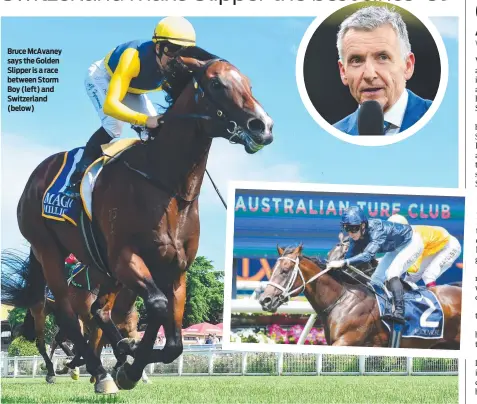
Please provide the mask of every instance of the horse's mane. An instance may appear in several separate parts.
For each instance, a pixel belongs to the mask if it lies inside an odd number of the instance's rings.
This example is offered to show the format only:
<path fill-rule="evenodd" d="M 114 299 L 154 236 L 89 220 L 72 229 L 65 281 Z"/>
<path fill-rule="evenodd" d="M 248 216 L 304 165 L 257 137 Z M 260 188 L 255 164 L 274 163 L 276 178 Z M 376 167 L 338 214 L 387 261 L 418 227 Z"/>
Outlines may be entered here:
<path fill-rule="evenodd" d="M 197 46 L 192 46 L 183 48 L 178 52 L 175 58 L 168 63 L 165 69 L 165 81 L 163 88 L 166 93 L 166 102 L 169 104 L 167 108 L 168 109 L 173 105 L 189 82 L 191 81 L 193 74 L 187 66 L 180 61 L 179 57 L 184 57 L 193 58 L 205 62 L 214 59 L 219 59 L 216 55 L 212 54 Z"/>

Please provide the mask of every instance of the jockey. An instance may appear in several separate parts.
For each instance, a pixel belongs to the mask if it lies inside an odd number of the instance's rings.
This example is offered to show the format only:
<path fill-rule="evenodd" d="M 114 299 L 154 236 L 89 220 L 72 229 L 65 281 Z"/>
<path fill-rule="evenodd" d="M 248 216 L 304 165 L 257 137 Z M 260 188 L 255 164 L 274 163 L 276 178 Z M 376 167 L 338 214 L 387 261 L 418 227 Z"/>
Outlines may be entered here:
<path fill-rule="evenodd" d="M 422 279 L 428 289 L 429 288 L 436 286 L 436 280 L 446 271 L 450 268 L 460 255 L 462 250 L 460 243 L 455 237 L 449 234 L 447 230 L 442 227 L 435 226 L 413 225 L 412 227 L 414 231 L 420 234 L 423 241 L 424 247 L 423 252 L 414 265 L 409 268 L 404 280 L 415 283 Z M 387 220 L 394 223 L 408 224 L 407 219 L 403 215 L 395 214 Z"/>
<path fill-rule="evenodd" d="M 328 264 L 328 268 L 340 268 L 346 265 L 355 265 L 370 262 L 377 253 L 386 253 L 379 263 L 372 277 L 373 281 L 387 281 L 388 288 L 393 295 L 394 307 L 393 315 L 388 319 L 401 324 L 405 324 L 404 309 L 403 288 L 400 278 L 406 271 L 419 257 L 423 249 L 423 244 L 419 234 L 414 233 L 411 226 L 388 222 L 378 219 L 368 219 L 362 210 L 356 206 L 352 206 L 343 213 L 341 225 L 350 238 L 350 245 L 344 260 L 332 261 Z"/>
<path fill-rule="evenodd" d="M 156 128 L 160 117 L 146 94 L 148 92 L 163 90 L 164 70 L 168 63 L 181 48 L 189 46 L 195 46 L 196 40 L 195 30 L 189 21 L 181 17 L 166 17 L 157 24 L 151 40 L 145 41 L 136 40 L 124 43 L 116 47 L 104 58 L 92 64 L 89 68 L 85 81 L 86 90 L 101 121 L 102 125 L 92 136 L 87 143 L 80 161 L 76 165 L 75 172 L 71 175 L 70 184 L 64 193 L 73 198 L 78 197 L 82 175 L 89 165 L 102 155 L 101 145 L 109 143 L 114 138 L 118 138 L 122 133 L 123 122 L 151 129 Z"/>

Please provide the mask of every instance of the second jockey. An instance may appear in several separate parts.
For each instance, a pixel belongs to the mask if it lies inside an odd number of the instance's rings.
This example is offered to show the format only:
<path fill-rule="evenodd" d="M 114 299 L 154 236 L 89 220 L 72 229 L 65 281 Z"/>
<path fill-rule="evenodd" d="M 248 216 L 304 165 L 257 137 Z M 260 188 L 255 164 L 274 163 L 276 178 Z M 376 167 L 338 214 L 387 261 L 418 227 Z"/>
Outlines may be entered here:
<path fill-rule="evenodd" d="M 394 305 L 393 314 L 387 319 L 404 325 L 404 307 L 403 286 L 400 279 L 409 267 L 414 264 L 423 251 L 423 244 L 419 234 L 414 233 L 411 226 L 384 221 L 380 219 L 368 219 L 362 210 L 356 206 L 352 206 L 343 213 L 341 224 L 343 230 L 350 236 L 350 245 L 344 260 L 332 261 L 328 264 L 328 268 L 340 268 L 346 265 L 355 265 L 369 262 L 379 253 L 386 253 L 381 259 L 372 279 L 377 281 L 375 274 L 383 274 L 382 282 L 387 281 L 387 286 L 393 297 Z"/>
<path fill-rule="evenodd" d="M 164 70 L 170 60 L 184 47 L 195 46 L 196 40 L 195 30 L 189 21 L 181 17 L 166 17 L 157 24 L 151 40 L 144 41 L 136 40 L 124 43 L 116 47 L 104 58 L 92 64 L 89 68 L 85 81 L 86 90 L 101 121 L 101 126 L 92 136 L 87 143 L 82 156 L 70 178 L 70 184 L 63 193 L 73 198 L 77 198 L 83 173 L 91 163 L 101 156 L 101 145 L 109 143 L 113 138 L 117 138 L 121 135 L 124 122 L 150 129 L 157 128 L 160 116 L 145 93 L 162 90 L 164 78 Z"/>
<path fill-rule="evenodd" d="M 412 227 L 415 232 L 419 233 L 423 241 L 424 249 L 422 254 L 414 265 L 408 268 L 405 280 L 415 283 L 422 279 L 427 288 L 436 286 L 436 281 L 444 272 L 448 270 L 459 257 L 462 250 L 460 243 L 454 236 L 450 235 L 445 228 L 437 226 L 413 225 Z M 396 213 L 387 220 L 391 222 L 405 224 L 409 224 L 406 218 Z"/>

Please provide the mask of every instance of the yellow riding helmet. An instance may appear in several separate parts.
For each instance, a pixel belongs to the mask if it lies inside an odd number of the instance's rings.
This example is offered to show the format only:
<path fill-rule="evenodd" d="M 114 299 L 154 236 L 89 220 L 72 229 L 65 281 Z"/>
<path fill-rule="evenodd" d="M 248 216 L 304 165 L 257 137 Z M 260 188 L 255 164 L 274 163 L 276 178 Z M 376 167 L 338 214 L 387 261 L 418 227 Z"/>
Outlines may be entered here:
<path fill-rule="evenodd" d="M 159 22 L 154 30 L 154 34 L 152 39 L 154 43 L 165 41 L 182 46 L 195 46 L 196 42 L 196 35 L 195 30 L 189 21 L 182 17 L 166 17 Z"/>
<path fill-rule="evenodd" d="M 388 220 L 388 221 L 405 225 L 407 225 L 409 224 L 406 218 L 403 216 L 399 214 L 393 214 Z"/>

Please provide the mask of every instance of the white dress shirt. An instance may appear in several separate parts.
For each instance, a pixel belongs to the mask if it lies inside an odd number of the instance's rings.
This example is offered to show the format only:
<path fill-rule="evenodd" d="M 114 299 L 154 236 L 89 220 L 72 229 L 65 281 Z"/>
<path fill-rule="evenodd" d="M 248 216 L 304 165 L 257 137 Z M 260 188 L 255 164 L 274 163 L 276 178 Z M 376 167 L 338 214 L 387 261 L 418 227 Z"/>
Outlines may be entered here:
<path fill-rule="evenodd" d="M 400 97 L 397 101 L 384 115 L 384 122 L 390 122 L 391 126 L 384 135 L 393 135 L 398 134 L 403 120 L 407 105 L 408 101 L 408 93 L 405 88 Z"/>

